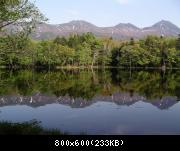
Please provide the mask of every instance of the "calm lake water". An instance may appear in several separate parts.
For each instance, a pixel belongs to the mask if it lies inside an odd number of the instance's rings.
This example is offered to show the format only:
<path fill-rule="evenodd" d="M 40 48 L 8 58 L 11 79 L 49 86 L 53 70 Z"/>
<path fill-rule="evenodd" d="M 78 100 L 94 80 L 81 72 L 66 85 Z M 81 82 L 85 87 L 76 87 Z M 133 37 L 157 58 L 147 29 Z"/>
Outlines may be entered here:
<path fill-rule="evenodd" d="M 157 70 L 145 70 L 133 71 L 112 69 L 110 70 L 69 70 L 51 71 L 53 72 L 41 71 L 31 71 L 27 70 L 15 71 L 0 70 L 0 121 L 23 122 L 33 120 L 41 121 L 41 125 L 45 128 L 53 128 L 58 129 L 63 132 L 67 132 L 71 134 L 180 134 L 180 71 L 167 71 L 163 73 Z"/>

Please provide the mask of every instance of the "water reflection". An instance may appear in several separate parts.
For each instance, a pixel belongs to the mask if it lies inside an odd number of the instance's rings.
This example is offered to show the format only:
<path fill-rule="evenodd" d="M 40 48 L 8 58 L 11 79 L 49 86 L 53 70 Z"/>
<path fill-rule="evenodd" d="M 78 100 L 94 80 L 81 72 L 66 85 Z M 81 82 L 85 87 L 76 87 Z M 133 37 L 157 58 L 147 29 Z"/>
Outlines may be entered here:
<path fill-rule="evenodd" d="M 128 93 L 114 93 L 110 96 L 97 96 L 93 97 L 90 101 L 85 99 L 79 98 L 77 98 L 75 99 L 67 95 L 68 96 L 62 96 L 58 97 L 54 96 L 49 96 L 39 93 L 38 93 L 31 96 L 4 96 L 0 97 L 0 104 L 1 108 L 2 106 L 21 105 L 27 105 L 33 107 L 38 107 L 43 106 L 49 104 L 55 104 L 53 103 L 67 105 L 73 108 L 83 108 L 91 105 L 98 102 L 112 102 L 118 105 L 125 105 L 129 106 L 134 104 L 137 102 L 141 101 L 149 103 L 159 108 L 160 109 L 167 109 L 177 103 L 178 103 L 178 98 L 176 97 L 171 97 L 171 96 L 160 98 L 162 99 L 150 100 L 150 101 L 143 97 L 136 94 L 132 94 L 134 95 L 132 96 Z"/>
<path fill-rule="evenodd" d="M 179 101 L 180 95 L 180 71 L 167 71 L 163 73 L 153 70 L 135 71 L 117 70 L 113 69 L 111 70 L 65 70 L 48 72 L 44 71 L 30 71 L 26 70 L 16 71 L 0 71 L 0 121 L 21 122 L 30 121 L 34 119 L 41 121 L 44 128 L 56 129 L 73 134 L 149 134 L 180 134 L 180 122 L 179 118 L 180 110 L 179 111 L 180 105 Z"/>
<path fill-rule="evenodd" d="M 0 71 L 0 106 L 19 105 L 27 105 L 33 107 L 37 107 L 55 103 L 67 105 L 73 108 L 81 108 L 92 105 L 92 104 L 100 101 L 107 102 L 112 102 L 118 105 L 127 105 L 129 106 L 139 101 L 147 102 L 161 109 L 167 109 L 177 103 L 179 99 L 180 91 L 180 82 L 179 71 L 178 71 L 162 73 L 158 71 L 131 71 L 131 75 L 128 71 L 118 70 L 112 69 L 114 70 L 98 70 L 94 71 L 82 70 L 71 70 L 69 71 L 65 70 L 49 72 L 44 71 L 40 72 L 30 71 L 26 70 L 20 71 Z"/>

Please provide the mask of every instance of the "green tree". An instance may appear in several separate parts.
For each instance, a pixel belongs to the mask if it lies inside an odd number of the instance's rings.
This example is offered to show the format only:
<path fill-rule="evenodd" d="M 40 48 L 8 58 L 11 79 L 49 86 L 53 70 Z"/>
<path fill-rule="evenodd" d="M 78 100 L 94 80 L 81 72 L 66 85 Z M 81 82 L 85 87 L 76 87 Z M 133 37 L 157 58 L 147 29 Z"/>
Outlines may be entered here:
<path fill-rule="evenodd" d="M 34 60 L 34 51 L 30 44 L 29 46 L 30 41 L 28 37 L 29 35 L 35 27 L 37 23 L 39 23 L 45 21 L 46 19 L 40 12 L 36 6 L 32 3 L 27 0 L 1 0 L 0 3 L 0 35 L 3 36 L 1 39 L 0 53 L 3 64 L 4 64 L 10 67 L 13 67 L 17 65 L 25 65 L 29 64 L 30 66 L 30 60 Z"/>
<path fill-rule="evenodd" d="M 31 42 L 29 38 L 25 36 L 23 32 L 22 32 L 15 34 L 6 36 L 1 38 L 1 44 L 0 49 L 1 53 L 0 53 L 2 58 L 2 62 L 4 62 L 3 64 L 8 66 L 11 67 L 15 67 L 15 66 L 20 64 L 23 62 L 20 62 L 20 58 L 24 57 L 24 62 L 25 60 L 25 58 L 29 58 L 30 53 L 28 52 L 33 51 L 30 42 Z"/>
<path fill-rule="evenodd" d="M 139 66 L 143 66 L 148 64 L 149 62 L 149 60 L 147 56 L 147 52 L 142 48 L 138 45 L 140 44 L 134 44 L 133 46 L 131 45 L 124 46 L 121 50 L 121 55 L 120 60 L 121 64 L 125 65 L 127 66 L 128 64 L 131 69 L 132 65 L 134 67 Z"/>
<path fill-rule="evenodd" d="M 20 29 L 25 31 L 28 33 L 30 33 L 37 23 L 39 23 L 46 20 L 46 19 L 40 12 L 36 6 L 28 0 L 1 0 L 0 3 L 0 31 L 6 27 L 10 25 L 12 25 L 15 27 L 11 28 L 14 30 L 15 28 L 18 32 L 19 30 Z"/>
<path fill-rule="evenodd" d="M 153 36 L 148 36 L 145 40 L 145 44 L 144 42 L 145 46 L 145 47 L 143 48 L 147 50 L 149 55 L 148 57 L 150 61 L 150 64 L 148 65 L 153 66 L 159 66 L 161 62 L 161 48 L 162 50 L 161 45 L 161 41 L 159 37 Z"/>
<path fill-rule="evenodd" d="M 68 41 L 67 41 L 66 37 L 62 36 L 64 37 L 58 37 L 60 36 L 56 37 L 54 40 L 54 43 L 61 44 L 59 45 L 67 46 L 68 45 Z"/>
<path fill-rule="evenodd" d="M 179 33 L 178 38 L 176 41 L 176 49 L 179 50 L 180 50 L 180 35 Z"/>
<path fill-rule="evenodd" d="M 114 46 L 113 40 L 112 37 L 103 39 L 102 40 L 101 42 L 103 46 L 102 47 L 99 51 L 98 62 L 99 65 L 102 66 L 110 65 L 111 62 L 112 52 L 111 52 Z"/>
<path fill-rule="evenodd" d="M 133 45 L 135 44 L 134 38 L 131 38 L 130 41 L 131 42 L 128 44 Z"/>

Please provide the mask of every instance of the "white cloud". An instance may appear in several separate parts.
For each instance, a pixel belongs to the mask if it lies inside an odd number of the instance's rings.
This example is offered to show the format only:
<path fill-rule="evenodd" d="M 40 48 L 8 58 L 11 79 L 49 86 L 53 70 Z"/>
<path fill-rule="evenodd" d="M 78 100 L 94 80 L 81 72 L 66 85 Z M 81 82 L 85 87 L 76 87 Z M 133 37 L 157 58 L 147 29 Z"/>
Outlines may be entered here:
<path fill-rule="evenodd" d="M 120 4 L 128 4 L 129 2 L 129 0 L 115 0 Z"/>

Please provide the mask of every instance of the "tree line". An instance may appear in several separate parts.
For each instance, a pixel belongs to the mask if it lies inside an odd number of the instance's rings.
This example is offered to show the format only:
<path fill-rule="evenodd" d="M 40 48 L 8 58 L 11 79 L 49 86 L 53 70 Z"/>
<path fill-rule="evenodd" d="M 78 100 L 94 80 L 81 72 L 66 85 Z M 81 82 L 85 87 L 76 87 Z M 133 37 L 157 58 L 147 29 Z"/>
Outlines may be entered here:
<path fill-rule="evenodd" d="M 29 38 L 25 37 L 21 34 L 9 35 L 0 37 L 0 64 L 9 67 L 23 66 L 28 67 L 36 66 L 43 67 L 71 66 L 82 67 L 95 67 L 93 66 L 104 67 L 108 66 L 117 67 L 160 67 L 164 66 L 172 68 L 175 67 L 180 67 L 180 38 L 169 38 L 153 36 L 147 36 L 146 38 L 139 40 L 134 40 L 133 38 L 129 41 L 118 41 L 111 38 L 99 38 L 95 37 L 92 33 L 85 33 L 81 35 L 73 34 L 68 37 L 58 37 L 52 40 L 35 41 Z"/>

